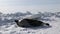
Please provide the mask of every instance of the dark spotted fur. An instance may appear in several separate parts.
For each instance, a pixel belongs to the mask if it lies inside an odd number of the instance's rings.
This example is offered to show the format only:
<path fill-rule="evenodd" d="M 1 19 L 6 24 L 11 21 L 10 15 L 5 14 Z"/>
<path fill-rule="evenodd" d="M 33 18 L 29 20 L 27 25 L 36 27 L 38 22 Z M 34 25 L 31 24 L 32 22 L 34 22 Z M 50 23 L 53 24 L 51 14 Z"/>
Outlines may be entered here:
<path fill-rule="evenodd" d="M 38 26 L 43 26 L 44 24 L 48 26 L 50 25 L 48 23 L 44 23 L 44 22 L 32 19 L 24 19 L 19 22 L 18 20 L 15 20 L 15 22 L 16 22 L 18 26 L 24 27 L 28 27 L 33 26 L 33 27 Z"/>

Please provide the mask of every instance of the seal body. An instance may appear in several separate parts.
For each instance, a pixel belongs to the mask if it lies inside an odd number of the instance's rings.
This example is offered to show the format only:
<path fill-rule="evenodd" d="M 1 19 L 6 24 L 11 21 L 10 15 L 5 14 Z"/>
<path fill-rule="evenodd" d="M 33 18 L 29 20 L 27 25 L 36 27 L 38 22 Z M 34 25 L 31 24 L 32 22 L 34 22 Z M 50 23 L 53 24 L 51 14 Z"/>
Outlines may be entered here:
<path fill-rule="evenodd" d="M 19 22 L 19 20 L 15 20 L 16 24 L 21 27 L 33 27 L 46 25 L 49 26 L 49 24 L 48 23 L 44 23 L 44 22 L 32 19 L 24 19 Z"/>

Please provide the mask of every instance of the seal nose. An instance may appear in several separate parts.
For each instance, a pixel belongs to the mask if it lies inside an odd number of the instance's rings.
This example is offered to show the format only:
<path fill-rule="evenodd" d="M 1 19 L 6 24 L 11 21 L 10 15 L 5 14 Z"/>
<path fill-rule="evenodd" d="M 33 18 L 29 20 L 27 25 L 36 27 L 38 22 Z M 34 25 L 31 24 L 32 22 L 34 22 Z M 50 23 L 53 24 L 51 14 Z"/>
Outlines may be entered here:
<path fill-rule="evenodd" d="M 15 22 L 18 22 L 18 20 L 15 20 Z"/>

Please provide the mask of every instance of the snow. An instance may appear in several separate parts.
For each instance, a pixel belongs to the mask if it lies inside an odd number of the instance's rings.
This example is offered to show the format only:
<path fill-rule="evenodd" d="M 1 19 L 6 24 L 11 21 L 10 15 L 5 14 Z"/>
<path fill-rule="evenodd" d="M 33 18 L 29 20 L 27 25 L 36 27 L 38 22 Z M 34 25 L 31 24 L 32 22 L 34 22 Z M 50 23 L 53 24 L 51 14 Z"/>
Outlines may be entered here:
<path fill-rule="evenodd" d="M 60 12 L 52 12 L 54 13 L 50 12 L 45 12 L 41 13 L 43 12 L 38 12 L 38 14 L 36 14 L 28 12 L 24 13 L 19 12 L 12 14 L 6 14 L 0 13 L 0 34 L 60 34 Z M 24 18 L 31 18 L 43 21 L 43 22 L 48 23 L 52 26 L 50 27 L 36 27 L 28 28 L 18 27 L 14 21 L 16 19 L 20 20 Z"/>

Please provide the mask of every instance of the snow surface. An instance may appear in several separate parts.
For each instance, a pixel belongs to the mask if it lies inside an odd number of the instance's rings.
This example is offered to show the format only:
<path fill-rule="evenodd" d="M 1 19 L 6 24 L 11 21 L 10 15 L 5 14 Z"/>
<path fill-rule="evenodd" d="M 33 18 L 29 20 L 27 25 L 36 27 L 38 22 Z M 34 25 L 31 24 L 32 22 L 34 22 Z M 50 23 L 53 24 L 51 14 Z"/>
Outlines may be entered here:
<path fill-rule="evenodd" d="M 45 12 L 41 13 L 43 12 L 38 12 L 38 14 L 34 14 L 29 12 L 24 13 L 19 12 L 12 14 L 6 14 L 0 13 L 0 34 L 60 34 L 60 12 L 52 12 L 54 13 L 50 12 Z M 43 21 L 43 22 L 48 23 L 52 26 L 50 27 L 36 27 L 28 28 L 18 27 L 14 21 L 15 19 L 19 19 L 20 20 L 24 18 L 31 18 Z"/>

